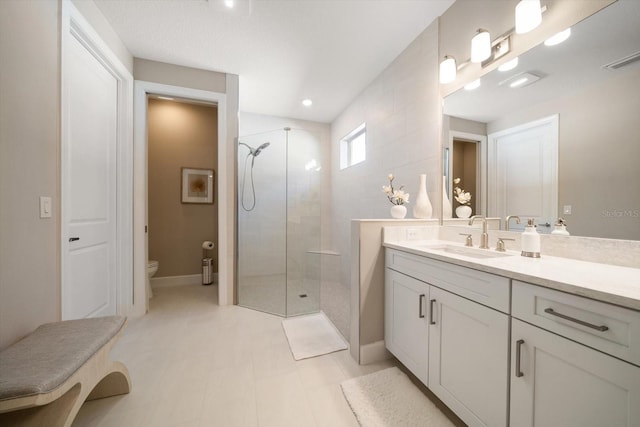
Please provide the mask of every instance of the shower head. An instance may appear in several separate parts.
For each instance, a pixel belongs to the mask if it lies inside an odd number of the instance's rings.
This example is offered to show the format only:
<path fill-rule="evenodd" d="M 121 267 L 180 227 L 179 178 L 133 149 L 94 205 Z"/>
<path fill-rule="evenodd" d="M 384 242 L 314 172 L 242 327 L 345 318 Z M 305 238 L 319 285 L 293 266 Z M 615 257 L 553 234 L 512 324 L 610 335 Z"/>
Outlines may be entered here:
<path fill-rule="evenodd" d="M 265 142 L 256 149 L 253 153 L 254 157 L 256 157 L 260 154 L 263 149 L 268 147 L 270 144 L 270 142 Z"/>
<path fill-rule="evenodd" d="M 271 143 L 269 142 L 264 143 L 257 148 L 254 149 L 254 148 L 245 143 L 239 141 L 239 145 L 243 145 L 247 147 L 251 153 L 248 153 L 254 157 L 258 156 L 264 148 L 268 147 Z"/>

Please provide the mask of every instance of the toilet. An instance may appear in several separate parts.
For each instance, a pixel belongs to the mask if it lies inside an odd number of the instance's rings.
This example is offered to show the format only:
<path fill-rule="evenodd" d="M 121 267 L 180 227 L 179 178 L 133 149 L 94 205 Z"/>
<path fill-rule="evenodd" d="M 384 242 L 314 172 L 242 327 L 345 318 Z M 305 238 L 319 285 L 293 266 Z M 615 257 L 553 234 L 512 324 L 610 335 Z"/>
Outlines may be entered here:
<path fill-rule="evenodd" d="M 147 265 L 147 269 L 148 277 L 151 278 L 154 276 L 158 269 L 159 264 L 158 261 L 154 260 L 149 260 Z"/>
<path fill-rule="evenodd" d="M 159 262 L 156 260 L 149 260 L 147 266 L 147 272 L 148 276 L 147 285 L 147 292 L 148 298 L 154 297 L 153 296 L 153 294 L 150 283 L 150 279 L 154 276 L 157 271 L 159 266 Z"/>

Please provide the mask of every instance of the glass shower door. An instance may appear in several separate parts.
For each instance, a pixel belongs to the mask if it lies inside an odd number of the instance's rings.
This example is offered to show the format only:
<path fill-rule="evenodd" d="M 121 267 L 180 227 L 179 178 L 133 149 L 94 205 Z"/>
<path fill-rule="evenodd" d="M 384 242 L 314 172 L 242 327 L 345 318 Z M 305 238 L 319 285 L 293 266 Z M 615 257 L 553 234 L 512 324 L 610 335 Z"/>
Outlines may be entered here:
<path fill-rule="evenodd" d="M 282 316 L 286 316 L 286 192 L 286 133 L 282 130 L 278 130 L 240 137 L 238 148 L 238 226 L 237 291 L 239 304 L 246 307 Z M 271 143 L 256 156 L 255 150 L 267 142 Z"/>
<path fill-rule="evenodd" d="M 313 133 L 302 130 L 285 128 L 280 130 L 239 137 L 238 156 L 238 303 L 242 306 L 286 317 L 319 311 L 320 305 L 320 159 L 320 138 Z"/>

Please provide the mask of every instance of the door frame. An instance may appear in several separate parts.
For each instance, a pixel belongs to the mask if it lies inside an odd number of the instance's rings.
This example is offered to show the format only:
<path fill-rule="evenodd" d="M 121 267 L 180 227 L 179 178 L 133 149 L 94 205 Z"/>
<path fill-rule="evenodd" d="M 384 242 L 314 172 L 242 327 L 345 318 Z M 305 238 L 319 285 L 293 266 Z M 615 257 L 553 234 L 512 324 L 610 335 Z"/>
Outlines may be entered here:
<path fill-rule="evenodd" d="M 147 282 L 148 238 L 145 228 L 147 224 L 148 184 L 148 104 L 147 95 L 149 94 L 208 102 L 217 104 L 218 118 L 218 155 L 216 193 L 219 201 L 218 214 L 218 248 L 219 266 L 218 301 L 219 305 L 226 305 L 231 303 L 227 285 L 230 275 L 225 260 L 234 254 L 228 252 L 228 240 L 234 236 L 228 226 L 229 215 L 223 201 L 227 201 L 230 187 L 233 183 L 228 182 L 228 168 L 233 167 L 227 164 L 227 96 L 223 93 L 208 91 L 139 80 L 135 80 L 134 97 L 133 104 L 135 113 L 133 151 L 134 174 L 133 179 L 134 196 L 133 210 L 134 214 L 133 231 L 134 238 L 133 259 L 133 307 L 132 314 L 138 316 L 144 315 L 148 309 Z"/>
<path fill-rule="evenodd" d="M 449 151 L 449 163 L 448 167 L 449 173 L 447 185 L 448 191 L 451 195 L 453 191 L 453 181 L 454 177 L 451 175 L 453 170 L 453 150 L 454 140 L 463 140 L 471 143 L 475 143 L 479 145 L 479 150 L 476 151 L 476 183 L 475 193 L 477 210 L 479 215 L 487 215 L 487 158 L 487 137 L 486 135 L 450 130 L 448 137 L 448 146 L 446 147 Z M 450 202 L 453 203 L 453 197 L 450 197 Z"/>
<path fill-rule="evenodd" d="M 60 150 L 60 198 L 61 202 L 60 235 L 61 254 L 60 259 L 61 288 L 60 301 L 61 318 L 65 320 L 64 301 L 66 291 L 67 273 L 65 265 L 68 241 L 65 204 L 66 192 L 63 172 L 67 166 L 66 156 L 67 152 L 69 110 L 68 87 L 65 77 L 65 70 L 68 65 L 65 58 L 72 37 L 76 39 L 88 49 L 92 54 L 113 76 L 117 80 L 118 88 L 116 162 L 116 275 L 116 305 L 118 314 L 128 315 L 132 304 L 133 240 L 132 186 L 133 182 L 132 146 L 133 138 L 133 76 L 72 3 L 71 0 L 63 0 L 61 4 L 61 70 L 60 74 L 61 84 L 60 104 L 61 108 L 60 127 L 61 131 Z"/>

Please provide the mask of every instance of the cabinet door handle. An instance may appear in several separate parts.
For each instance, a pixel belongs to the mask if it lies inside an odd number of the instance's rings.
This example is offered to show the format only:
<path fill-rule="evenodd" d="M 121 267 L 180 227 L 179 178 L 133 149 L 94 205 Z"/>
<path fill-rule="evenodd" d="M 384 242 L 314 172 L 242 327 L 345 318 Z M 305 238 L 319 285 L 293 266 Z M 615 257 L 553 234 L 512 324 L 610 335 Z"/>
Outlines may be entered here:
<path fill-rule="evenodd" d="M 430 301 L 429 314 L 429 324 L 431 325 L 435 325 L 436 323 L 434 320 L 434 315 L 433 317 L 434 311 L 434 304 L 436 301 L 435 299 L 431 299 Z"/>
<path fill-rule="evenodd" d="M 555 311 L 551 308 L 545 308 L 544 312 L 563 319 L 568 320 L 593 329 L 603 332 L 609 329 L 607 326 L 603 325 L 598 326 L 569 316 L 559 313 Z"/>
<path fill-rule="evenodd" d="M 425 299 L 426 294 L 420 294 L 419 297 L 419 318 L 424 318 L 425 316 L 423 312 L 423 302 Z"/>
<path fill-rule="evenodd" d="M 524 345 L 524 340 L 521 339 L 516 342 L 516 354 L 515 359 L 516 357 L 515 364 L 516 362 L 515 371 L 515 376 L 518 377 L 523 377 L 524 375 L 521 370 L 521 347 L 523 343 Z"/>
<path fill-rule="evenodd" d="M 70 237 L 69 240 L 69 242 L 72 242 L 80 240 L 80 238 L 78 237 Z"/>

